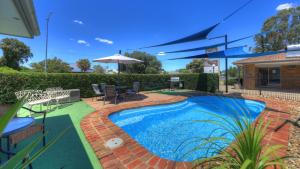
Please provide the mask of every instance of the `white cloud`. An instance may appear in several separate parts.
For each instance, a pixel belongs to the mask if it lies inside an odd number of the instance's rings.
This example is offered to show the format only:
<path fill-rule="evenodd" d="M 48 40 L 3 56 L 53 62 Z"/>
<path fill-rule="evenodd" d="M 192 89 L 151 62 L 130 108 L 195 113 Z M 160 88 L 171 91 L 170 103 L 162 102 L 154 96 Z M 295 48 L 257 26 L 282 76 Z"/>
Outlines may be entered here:
<path fill-rule="evenodd" d="M 167 55 L 164 53 L 166 52 L 159 52 L 158 55 L 161 56 Z"/>
<path fill-rule="evenodd" d="M 77 40 L 77 43 L 80 44 L 87 46 L 90 46 L 90 44 L 84 40 Z"/>
<path fill-rule="evenodd" d="M 97 37 L 94 39 L 99 42 L 109 44 L 109 45 L 113 44 L 113 41 L 110 40 Z"/>
<path fill-rule="evenodd" d="M 292 8 L 294 7 L 294 4 L 292 3 L 283 3 L 285 4 L 281 4 L 277 6 L 276 10 L 278 11 Z"/>
<path fill-rule="evenodd" d="M 78 24 L 83 25 L 84 24 L 83 21 L 77 20 L 73 20 L 73 22 Z"/>

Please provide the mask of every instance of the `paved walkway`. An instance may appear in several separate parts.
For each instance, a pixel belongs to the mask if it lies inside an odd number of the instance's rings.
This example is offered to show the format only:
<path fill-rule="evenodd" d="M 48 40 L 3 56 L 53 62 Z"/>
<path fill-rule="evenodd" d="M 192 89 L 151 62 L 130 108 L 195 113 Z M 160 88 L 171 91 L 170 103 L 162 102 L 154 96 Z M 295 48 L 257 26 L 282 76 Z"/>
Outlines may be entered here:
<path fill-rule="evenodd" d="M 184 162 L 176 162 L 160 158 L 149 152 L 144 147 L 140 145 L 125 132 L 108 119 L 108 114 L 125 109 L 144 106 L 171 103 L 183 100 L 187 97 L 181 96 L 175 96 L 151 93 L 149 93 L 135 99 L 120 103 L 116 105 L 111 104 L 103 105 L 102 101 L 92 101 L 92 99 L 84 99 L 84 101 L 96 109 L 97 111 L 86 116 L 81 122 L 81 127 L 85 134 L 87 139 L 93 148 L 100 162 L 105 169 L 110 168 L 119 168 L 140 169 L 153 168 L 157 169 L 172 168 L 178 168 L 183 169 L 192 167 L 192 163 Z M 295 107 L 298 103 L 294 102 L 283 102 L 280 100 L 265 98 L 247 97 L 245 98 L 258 100 L 266 102 L 267 106 L 266 110 L 259 116 L 266 121 L 271 122 L 267 136 L 263 144 L 282 144 L 288 146 L 288 142 L 290 123 L 284 124 L 285 120 L 289 119 L 290 115 L 289 113 L 291 109 Z M 119 137 L 123 139 L 124 143 L 121 147 L 111 150 L 103 146 L 108 139 Z M 283 148 L 277 153 L 285 156 L 287 148 Z"/>

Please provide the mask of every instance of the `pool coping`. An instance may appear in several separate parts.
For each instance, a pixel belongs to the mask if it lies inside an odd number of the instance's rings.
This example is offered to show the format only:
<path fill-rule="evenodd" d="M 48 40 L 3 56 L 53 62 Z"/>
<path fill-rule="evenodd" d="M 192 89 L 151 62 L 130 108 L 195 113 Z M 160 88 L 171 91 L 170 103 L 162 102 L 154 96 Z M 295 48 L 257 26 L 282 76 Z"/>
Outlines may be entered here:
<path fill-rule="evenodd" d="M 128 103 L 111 107 L 104 108 L 98 111 L 92 113 L 83 118 L 80 125 L 88 141 L 92 147 L 103 168 L 139 168 L 143 169 L 148 168 L 155 168 L 159 169 L 168 168 L 178 168 L 183 169 L 188 168 L 192 168 L 192 162 L 177 162 L 161 158 L 153 154 L 133 139 L 124 131 L 109 119 L 109 115 L 122 110 L 141 107 L 174 103 L 185 100 L 188 97 L 180 96 L 172 96 L 172 99 L 159 99 L 155 101 L 149 101 L 145 102 L 141 101 L 137 103 Z M 271 122 L 271 123 L 268 129 L 268 134 L 262 143 L 266 145 L 273 144 L 281 144 L 286 146 L 277 153 L 280 155 L 285 155 L 287 150 L 290 124 L 284 126 L 279 130 L 275 132 L 274 130 L 277 126 L 282 124 L 285 120 L 290 118 L 290 115 L 285 113 L 279 113 L 279 111 L 284 112 L 289 112 L 290 108 L 287 104 L 281 105 L 282 101 L 274 102 L 276 100 L 271 100 L 266 98 L 250 97 L 244 97 L 242 98 L 247 99 L 265 102 L 267 107 L 272 108 L 269 110 L 265 110 L 260 114 L 258 118 L 261 118 L 265 121 Z M 116 137 L 121 138 L 124 142 L 121 147 L 111 150 L 104 146 L 105 142 L 110 139 Z M 279 110 L 277 113 L 274 109 Z"/>

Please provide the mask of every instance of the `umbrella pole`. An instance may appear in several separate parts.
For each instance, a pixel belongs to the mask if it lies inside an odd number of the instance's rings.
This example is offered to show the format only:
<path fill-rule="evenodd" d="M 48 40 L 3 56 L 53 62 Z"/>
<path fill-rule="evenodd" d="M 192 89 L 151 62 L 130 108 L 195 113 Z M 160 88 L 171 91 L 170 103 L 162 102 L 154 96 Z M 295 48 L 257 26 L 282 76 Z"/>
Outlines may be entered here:
<path fill-rule="evenodd" d="M 118 72 L 117 85 L 120 86 L 120 75 L 119 77 L 120 73 L 120 64 L 118 59 Z"/>
<path fill-rule="evenodd" d="M 118 59 L 118 80 L 117 85 L 121 86 L 120 85 L 120 76 L 119 78 L 120 72 L 120 64 Z M 121 51 L 120 49 L 119 52 L 120 56 L 122 52 Z"/>

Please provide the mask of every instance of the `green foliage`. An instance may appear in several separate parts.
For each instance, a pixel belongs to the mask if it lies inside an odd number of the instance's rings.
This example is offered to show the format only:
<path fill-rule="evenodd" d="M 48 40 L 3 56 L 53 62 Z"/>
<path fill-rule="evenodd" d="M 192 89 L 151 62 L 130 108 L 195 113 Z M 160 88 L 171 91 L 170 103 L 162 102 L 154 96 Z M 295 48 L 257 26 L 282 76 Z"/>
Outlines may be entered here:
<path fill-rule="evenodd" d="M 191 79 L 193 78 L 189 76 L 189 79 L 187 80 L 193 81 L 197 80 L 198 81 L 194 84 L 198 85 L 196 86 L 196 90 L 205 91 L 213 93 L 218 89 L 219 83 L 219 78 L 218 74 L 207 74 L 201 73 L 203 74 L 198 74 L 198 78 L 197 76 L 196 79 Z M 191 88 L 186 88 L 189 89 L 193 89 Z M 184 80 L 185 82 L 187 81 L 185 80 Z"/>
<path fill-rule="evenodd" d="M 228 79 L 228 85 L 233 85 L 237 83 L 238 83 L 238 79 L 234 78 L 232 79 Z M 225 82 L 224 81 L 224 83 L 225 83 Z"/>
<path fill-rule="evenodd" d="M 129 65 L 120 64 L 120 71 L 123 72 L 139 74 L 157 74 L 161 72 L 162 70 L 162 65 L 160 61 L 154 56 L 145 52 L 135 51 L 131 53 L 125 53 L 125 57 L 126 56 L 137 59 L 143 61 L 142 63 L 131 64 Z"/>
<path fill-rule="evenodd" d="M 3 56 L 0 60 L 2 66 L 7 66 L 11 68 L 19 70 L 18 69 L 20 68 L 20 64 L 22 64 L 28 61 L 28 59 L 32 57 L 33 56 L 29 47 L 25 44 L 17 39 L 13 38 L 5 38 L 1 40 L 0 44 L 0 48 L 1 48 L 3 52 Z"/>
<path fill-rule="evenodd" d="M 85 72 L 89 70 L 91 66 L 90 61 L 87 59 L 81 59 L 77 61 L 76 64 L 79 69 L 83 72 Z"/>
<path fill-rule="evenodd" d="M 229 67 L 228 72 L 229 77 L 234 78 L 238 78 L 239 74 L 238 68 L 236 67 Z M 240 71 L 240 75 L 242 78 L 243 73 L 244 72 Z"/>
<path fill-rule="evenodd" d="M 255 51 L 258 52 L 273 51 L 277 51 L 285 48 L 287 43 L 288 44 L 299 44 L 300 42 L 300 6 L 297 7 L 279 11 L 276 15 L 269 18 L 265 21 L 261 30 L 261 32 L 270 32 L 264 36 L 260 35 L 259 35 L 255 37 L 256 45 Z"/>
<path fill-rule="evenodd" d="M 202 138 L 198 140 L 200 142 L 198 147 L 193 151 L 204 148 L 204 149 L 208 149 L 207 152 L 220 152 L 216 155 L 208 158 L 199 159 L 195 161 L 195 167 L 212 168 L 235 169 L 264 169 L 269 167 L 280 168 L 284 168 L 284 164 L 282 160 L 286 157 L 281 157 L 277 155 L 277 151 L 284 147 L 281 145 L 267 145 L 263 144 L 263 141 L 266 136 L 269 123 L 262 122 L 262 119 L 258 119 L 254 126 L 253 125 L 249 114 L 245 109 L 242 115 L 238 115 L 237 112 L 231 112 L 232 114 L 228 116 L 223 116 L 207 112 L 203 112 L 213 115 L 217 120 L 197 120 L 194 122 L 204 123 L 211 123 L 218 126 L 218 129 L 224 130 L 224 133 L 215 134 L 218 132 L 211 133 L 212 136 L 207 138 Z M 228 135 L 234 138 L 234 143 L 229 139 L 227 139 Z M 224 145 L 231 145 L 228 147 Z M 243 110 L 242 106 L 240 110 Z"/>
<path fill-rule="evenodd" d="M 100 65 L 94 65 L 93 68 L 94 73 L 105 73 L 105 69 Z"/>
<path fill-rule="evenodd" d="M 194 60 L 190 63 L 186 65 L 186 69 L 191 71 L 193 73 L 203 73 L 204 71 L 204 59 L 192 59 Z"/>
<path fill-rule="evenodd" d="M 18 71 L 9 67 L 5 66 L 1 66 L 0 68 L 0 72 L 7 73 L 17 73 Z"/>
<path fill-rule="evenodd" d="M 47 59 L 47 72 L 50 73 L 65 73 L 73 71 L 69 64 L 60 59 L 56 57 L 52 58 L 54 59 Z M 32 67 L 34 71 L 39 72 L 44 72 L 45 68 L 45 62 L 44 60 L 37 63 L 32 63 L 31 66 Z"/>
<path fill-rule="evenodd" d="M 65 89 L 80 89 L 81 95 L 83 97 L 89 97 L 93 96 L 93 91 L 90 85 L 94 83 L 99 83 L 116 84 L 117 80 L 117 74 L 103 74 L 91 73 L 87 74 L 77 73 L 51 73 L 47 74 L 41 73 L 0 73 L 0 103 L 11 103 L 15 102 L 15 97 L 14 92 L 21 90 L 28 89 L 41 89 L 43 90 L 50 87 L 60 86 Z M 160 89 L 169 88 L 169 81 L 171 76 L 179 76 L 181 80 L 183 80 L 186 89 L 199 90 L 204 91 L 215 92 L 218 87 L 218 74 L 178 74 L 174 75 L 164 74 L 120 74 L 120 85 L 132 86 L 134 81 L 139 81 L 141 84 L 141 90 L 153 90 Z"/>
<path fill-rule="evenodd" d="M 191 71 L 187 69 L 179 69 L 178 72 L 181 73 L 191 73 Z"/>

